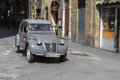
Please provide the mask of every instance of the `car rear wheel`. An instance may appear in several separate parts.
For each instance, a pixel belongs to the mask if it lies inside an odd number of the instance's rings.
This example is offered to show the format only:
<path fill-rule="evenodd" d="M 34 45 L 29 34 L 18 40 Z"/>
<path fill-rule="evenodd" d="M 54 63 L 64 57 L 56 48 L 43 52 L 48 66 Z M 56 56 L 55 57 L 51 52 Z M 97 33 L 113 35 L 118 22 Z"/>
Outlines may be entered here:
<path fill-rule="evenodd" d="M 26 51 L 26 56 L 27 60 L 29 63 L 33 63 L 34 61 L 34 56 L 31 52 L 29 48 L 29 46 L 27 46 Z"/>
<path fill-rule="evenodd" d="M 67 54 L 63 55 L 62 54 L 59 58 L 59 61 L 62 62 L 66 60 Z"/>
<path fill-rule="evenodd" d="M 16 52 L 19 53 L 20 51 L 20 47 L 18 45 L 16 48 Z"/>

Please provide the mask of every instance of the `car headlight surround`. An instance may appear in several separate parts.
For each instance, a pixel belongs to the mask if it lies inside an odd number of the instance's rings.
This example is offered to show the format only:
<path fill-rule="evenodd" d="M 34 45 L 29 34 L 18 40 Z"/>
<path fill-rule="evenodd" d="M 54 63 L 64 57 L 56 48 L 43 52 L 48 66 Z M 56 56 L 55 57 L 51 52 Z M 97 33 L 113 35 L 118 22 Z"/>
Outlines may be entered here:
<path fill-rule="evenodd" d="M 65 43 L 63 39 L 60 40 L 60 45 L 64 45 Z"/>
<path fill-rule="evenodd" d="M 39 40 L 37 40 L 37 45 L 42 45 L 42 42 Z"/>

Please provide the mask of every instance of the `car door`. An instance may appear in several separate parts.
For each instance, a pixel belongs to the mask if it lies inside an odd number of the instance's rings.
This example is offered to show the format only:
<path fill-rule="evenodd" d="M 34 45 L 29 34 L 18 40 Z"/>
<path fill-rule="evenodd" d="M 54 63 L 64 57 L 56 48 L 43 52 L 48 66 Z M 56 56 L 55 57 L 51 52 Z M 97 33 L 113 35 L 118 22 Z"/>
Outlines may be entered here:
<path fill-rule="evenodd" d="M 25 47 L 27 35 L 27 23 L 25 21 L 21 26 L 21 38 L 20 41 L 21 39 L 20 43 L 22 49 L 23 48 L 24 50 Z"/>
<path fill-rule="evenodd" d="M 15 44 L 16 46 L 21 48 L 21 44 L 20 46 L 21 40 L 22 29 L 22 25 L 23 25 L 21 21 L 18 32 L 15 37 Z"/>

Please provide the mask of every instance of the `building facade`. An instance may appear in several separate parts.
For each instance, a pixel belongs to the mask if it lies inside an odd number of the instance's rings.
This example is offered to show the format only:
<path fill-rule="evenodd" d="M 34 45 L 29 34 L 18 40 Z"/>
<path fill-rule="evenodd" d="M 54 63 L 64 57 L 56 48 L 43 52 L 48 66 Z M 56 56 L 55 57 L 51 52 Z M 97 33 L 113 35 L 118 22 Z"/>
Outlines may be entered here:
<path fill-rule="evenodd" d="M 47 19 L 51 21 L 54 27 L 55 26 L 57 25 L 58 30 L 57 32 L 59 33 L 57 33 L 59 37 L 63 37 L 73 41 L 78 42 L 78 0 L 42 0 L 41 11 L 41 17 L 44 17 L 42 18 Z"/>
<path fill-rule="evenodd" d="M 62 37 L 78 43 L 83 44 L 85 43 L 85 16 L 86 4 L 86 0 L 41 0 L 41 18 L 43 18 L 51 21 L 54 27 L 55 26 L 57 25 L 58 30 L 57 33 L 59 37 Z"/>
<path fill-rule="evenodd" d="M 68 39 L 68 40 L 76 42 L 80 44 L 85 44 L 94 47 L 110 50 L 114 50 L 114 39 L 115 27 L 118 26 L 119 26 L 120 20 L 119 21 L 120 5 L 120 1 L 118 0 L 30 0 L 28 1 L 29 7 L 28 12 L 29 16 L 27 17 L 35 19 L 33 18 L 41 19 L 50 20 L 55 29 L 57 28 L 57 34 L 60 38 L 61 37 Z"/>

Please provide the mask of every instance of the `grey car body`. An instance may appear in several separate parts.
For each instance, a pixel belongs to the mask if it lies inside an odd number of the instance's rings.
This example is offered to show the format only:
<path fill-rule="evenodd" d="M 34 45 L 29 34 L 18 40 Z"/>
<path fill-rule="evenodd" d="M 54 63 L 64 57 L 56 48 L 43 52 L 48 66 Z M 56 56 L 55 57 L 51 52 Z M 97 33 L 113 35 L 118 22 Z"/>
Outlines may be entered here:
<path fill-rule="evenodd" d="M 15 37 L 15 45 L 17 48 L 17 52 L 21 51 L 19 50 L 24 50 L 27 58 L 28 62 L 33 62 L 35 57 L 34 56 L 34 55 L 48 57 L 56 57 L 60 59 L 61 60 L 65 60 L 66 58 L 67 53 L 68 49 L 68 45 L 66 40 L 58 38 L 54 32 L 52 26 L 51 27 L 51 22 L 46 20 L 22 20 L 19 27 L 18 33 Z"/>

